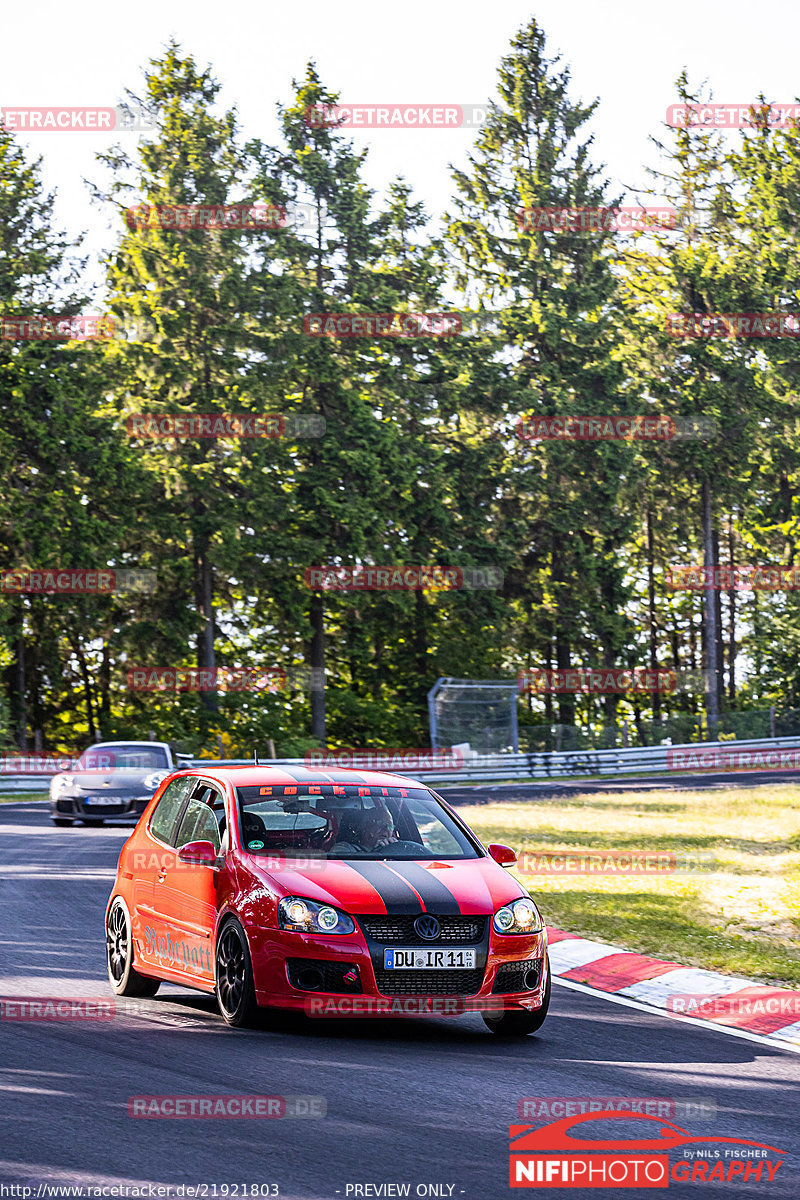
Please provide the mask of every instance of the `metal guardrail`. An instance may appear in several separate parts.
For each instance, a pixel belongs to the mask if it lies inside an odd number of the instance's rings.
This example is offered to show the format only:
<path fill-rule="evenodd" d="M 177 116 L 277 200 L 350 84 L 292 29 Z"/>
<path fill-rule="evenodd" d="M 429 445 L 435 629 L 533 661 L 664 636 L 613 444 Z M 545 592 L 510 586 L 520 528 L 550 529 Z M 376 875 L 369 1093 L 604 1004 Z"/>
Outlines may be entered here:
<path fill-rule="evenodd" d="M 679 778 L 682 770 L 711 769 L 731 770 L 737 765 L 731 758 L 739 752 L 746 752 L 747 764 L 752 770 L 760 765 L 754 751 L 763 751 L 763 769 L 789 765 L 778 752 L 798 751 L 797 765 L 800 770 L 800 736 L 774 739 L 737 740 L 601 750 L 519 753 L 468 756 L 459 770 L 417 770 L 392 767 L 391 773 L 438 784 L 475 783 L 498 780 L 532 779 L 543 780 L 597 776 L 645 775 L 669 772 Z M 52 776 L 42 775 L 0 775 L 0 792 L 25 792 L 48 791 Z M 200 768 L 253 764 L 251 759 L 225 760 L 197 758 L 184 765 Z M 266 759 L 261 766 L 306 767 L 305 759 Z M 675 765 L 674 759 L 684 757 L 677 752 L 684 752 L 695 760 L 681 767 Z M 768 762 L 770 755 L 779 761 Z"/>

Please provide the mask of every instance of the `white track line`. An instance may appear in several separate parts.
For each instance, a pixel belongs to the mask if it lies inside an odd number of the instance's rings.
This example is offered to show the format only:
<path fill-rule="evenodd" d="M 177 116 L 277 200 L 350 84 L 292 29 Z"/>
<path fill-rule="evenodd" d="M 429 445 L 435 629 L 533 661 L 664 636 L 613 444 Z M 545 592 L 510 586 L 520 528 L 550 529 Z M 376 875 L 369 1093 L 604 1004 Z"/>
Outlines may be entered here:
<path fill-rule="evenodd" d="M 553 974 L 552 982 L 567 988 L 627 1007 L 632 1008 L 673 1021 L 678 1021 L 689 1024 L 707 1031 L 711 1030 L 753 1042 L 774 1050 L 800 1054 L 800 1045 L 777 1040 L 770 1036 L 757 1034 L 729 1026 L 725 1026 L 701 1019 L 674 1014 L 669 1014 L 663 1009 L 658 1008 L 614 994 L 603 992 L 571 980 L 564 980 Z"/>

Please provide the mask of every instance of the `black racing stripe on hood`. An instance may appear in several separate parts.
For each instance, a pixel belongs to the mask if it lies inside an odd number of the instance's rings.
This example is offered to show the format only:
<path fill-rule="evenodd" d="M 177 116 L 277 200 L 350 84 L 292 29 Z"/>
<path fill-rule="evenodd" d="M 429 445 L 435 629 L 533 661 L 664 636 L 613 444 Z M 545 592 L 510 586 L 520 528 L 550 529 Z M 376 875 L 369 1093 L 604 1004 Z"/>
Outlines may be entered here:
<path fill-rule="evenodd" d="M 435 914 L 446 915 L 460 914 L 461 910 L 457 900 L 443 882 L 417 863 L 413 862 L 392 860 L 386 863 L 390 870 L 405 879 L 420 895 L 427 911 Z"/>
<path fill-rule="evenodd" d="M 366 879 L 378 893 L 386 908 L 387 913 L 395 915 L 418 915 L 425 911 L 412 887 L 380 862 L 347 860 L 345 864 Z"/>

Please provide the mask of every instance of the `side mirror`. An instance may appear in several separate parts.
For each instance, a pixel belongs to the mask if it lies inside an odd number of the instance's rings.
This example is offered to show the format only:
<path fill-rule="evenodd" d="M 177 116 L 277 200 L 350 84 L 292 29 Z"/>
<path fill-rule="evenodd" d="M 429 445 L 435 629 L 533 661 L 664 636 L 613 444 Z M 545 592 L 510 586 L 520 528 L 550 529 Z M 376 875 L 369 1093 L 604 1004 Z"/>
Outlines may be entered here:
<path fill-rule="evenodd" d="M 509 847 L 501 844 L 489 844 L 487 848 L 489 854 L 501 867 L 511 867 L 517 863 L 517 855 L 515 851 Z"/>
<path fill-rule="evenodd" d="M 216 863 L 217 852 L 211 841 L 202 840 L 186 843 L 179 851 L 178 856 L 180 863 L 193 864 L 212 866 Z"/>

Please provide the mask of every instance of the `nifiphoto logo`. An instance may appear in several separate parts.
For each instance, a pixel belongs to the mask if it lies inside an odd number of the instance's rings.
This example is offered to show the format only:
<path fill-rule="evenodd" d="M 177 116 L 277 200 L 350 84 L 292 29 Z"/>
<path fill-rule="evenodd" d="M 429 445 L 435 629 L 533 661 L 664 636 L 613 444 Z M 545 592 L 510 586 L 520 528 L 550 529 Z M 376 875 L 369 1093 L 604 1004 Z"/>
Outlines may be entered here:
<path fill-rule="evenodd" d="M 671 1182 L 770 1182 L 784 1163 L 783 1151 L 769 1144 L 715 1133 L 701 1134 L 690 1132 L 665 1115 L 621 1110 L 612 1104 L 605 1110 L 574 1113 L 540 1126 L 517 1124 L 510 1126 L 509 1187 L 599 1189 L 669 1187 Z"/>

